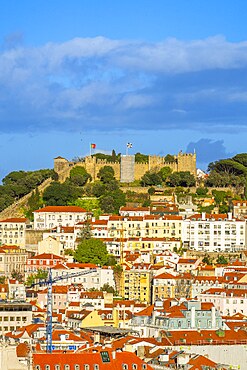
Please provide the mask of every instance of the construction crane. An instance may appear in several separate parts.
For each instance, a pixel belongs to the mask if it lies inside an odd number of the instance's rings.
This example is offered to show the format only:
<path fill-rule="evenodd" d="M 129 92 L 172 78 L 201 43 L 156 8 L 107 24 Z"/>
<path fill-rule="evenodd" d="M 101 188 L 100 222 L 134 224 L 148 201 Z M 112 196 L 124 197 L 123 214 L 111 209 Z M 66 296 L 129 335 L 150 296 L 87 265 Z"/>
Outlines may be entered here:
<path fill-rule="evenodd" d="M 39 285 L 47 285 L 47 317 L 46 334 L 47 344 L 46 349 L 47 353 L 52 353 L 52 287 L 55 282 L 62 280 L 92 273 L 97 271 L 97 269 L 95 268 L 88 270 L 81 271 L 73 273 L 68 273 L 64 275 L 60 276 L 52 277 L 52 270 L 51 267 L 48 271 L 48 276 L 46 280 L 31 284 L 31 287 Z"/>

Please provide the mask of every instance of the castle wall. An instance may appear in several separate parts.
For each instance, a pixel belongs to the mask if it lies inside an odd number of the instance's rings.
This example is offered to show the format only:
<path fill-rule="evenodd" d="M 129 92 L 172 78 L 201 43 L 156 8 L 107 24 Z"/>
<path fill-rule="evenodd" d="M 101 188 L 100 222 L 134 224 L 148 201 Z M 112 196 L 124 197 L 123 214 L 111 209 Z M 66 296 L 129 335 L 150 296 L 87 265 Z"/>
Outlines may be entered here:
<path fill-rule="evenodd" d="M 173 172 L 176 171 L 188 171 L 195 175 L 196 175 L 196 154 L 189 154 L 180 152 L 177 156 L 174 156 L 175 160 L 174 162 L 165 163 L 165 158 L 160 156 L 149 156 L 149 159 L 147 163 L 134 163 L 134 180 L 140 180 L 143 175 L 149 170 L 158 172 L 162 167 L 167 166 L 171 168 Z M 64 182 L 69 175 L 71 168 L 75 166 L 81 166 L 85 168 L 88 173 L 92 176 L 92 181 L 97 181 L 97 175 L 100 169 L 105 166 L 111 166 L 114 170 L 115 176 L 118 181 L 121 177 L 121 166 L 119 162 L 107 162 L 107 161 L 88 156 L 83 162 L 79 162 L 75 163 L 71 162 L 61 157 L 54 158 L 54 170 L 58 173 L 59 177 L 59 181 Z"/>

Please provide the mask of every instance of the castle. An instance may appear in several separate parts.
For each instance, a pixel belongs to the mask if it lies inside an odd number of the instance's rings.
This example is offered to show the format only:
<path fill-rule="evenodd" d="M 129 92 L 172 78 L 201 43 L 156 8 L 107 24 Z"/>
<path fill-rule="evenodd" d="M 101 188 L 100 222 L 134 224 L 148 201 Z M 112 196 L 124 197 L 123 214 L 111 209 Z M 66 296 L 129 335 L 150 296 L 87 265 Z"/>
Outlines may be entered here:
<path fill-rule="evenodd" d="M 93 181 L 97 180 L 97 175 L 100 169 L 105 166 L 111 166 L 114 171 L 116 179 L 122 182 L 131 182 L 135 180 L 140 180 L 146 171 L 154 171 L 158 172 L 161 168 L 167 166 L 171 168 L 173 172 L 187 171 L 196 176 L 196 153 L 184 153 L 180 152 L 174 156 L 174 161 L 170 162 L 165 162 L 165 157 L 149 155 L 147 163 L 136 163 L 134 160 L 134 155 L 122 155 L 120 163 L 118 162 L 107 162 L 106 160 L 98 159 L 94 156 L 87 156 L 80 162 L 73 162 L 59 156 L 54 159 L 54 170 L 58 173 L 59 181 L 64 182 L 68 176 L 69 178 L 70 170 L 75 166 L 83 166 L 91 176 Z"/>

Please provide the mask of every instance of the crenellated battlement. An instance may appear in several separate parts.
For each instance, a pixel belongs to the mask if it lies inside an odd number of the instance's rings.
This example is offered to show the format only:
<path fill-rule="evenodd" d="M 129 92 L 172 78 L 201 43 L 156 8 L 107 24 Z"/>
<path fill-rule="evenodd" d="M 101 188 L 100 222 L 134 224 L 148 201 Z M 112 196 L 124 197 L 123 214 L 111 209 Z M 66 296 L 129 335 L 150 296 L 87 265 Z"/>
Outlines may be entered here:
<path fill-rule="evenodd" d="M 156 155 L 149 155 L 148 162 L 142 163 L 134 163 L 134 180 L 140 180 L 144 173 L 151 170 L 155 171 L 159 171 L 163 167 L 167 166 L 171 168 L 173 172 L 178 171 L 188 171 L 196 176 L 196 153 L 184 153 L 180 151 L 177 155 L 174 155 L 174 161 L 168 162 L 166 161 L 165 157 Z M 93 181 L 97 180 L 97 175 L 100 169 L 105 166 L 111 166 L 114 170 L 116 179 L 120 180 L 121 172 L 121 164 L 118 162 L 109 162 L 104 159 L 98 159 L 94 156 L 89 156 L 85 157 L 83 161 L 76 162 L 72 162 L 60 156 L 54 159 L 54 170 L 58 173 L 60 181 L 64 181 L 69 176 L 71 168 L 75 166 L 81 166 L 85 168 L 88 173 L 92 176 Z"/>

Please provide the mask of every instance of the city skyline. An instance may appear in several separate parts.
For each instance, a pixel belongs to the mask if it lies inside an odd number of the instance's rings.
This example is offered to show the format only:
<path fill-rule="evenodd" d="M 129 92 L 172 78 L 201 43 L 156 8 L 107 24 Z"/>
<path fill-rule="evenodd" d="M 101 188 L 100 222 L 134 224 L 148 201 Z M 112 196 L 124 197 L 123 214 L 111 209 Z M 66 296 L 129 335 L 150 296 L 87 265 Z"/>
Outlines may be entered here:
<path fill-rule="evenodd" d="M 206 168 L 209 162 L 246 151 L 246 87 L 247 47 L 244 16 L 247 6 L 242 0 L 234 4 L 229 1 L 210 1 L 204 2 L 190 1 L 189 6 L 183 1 L 141 1 L 118 3 L 111 1 L 75 1 L 32 2 L 28 0 L 22 2 L 14 1 L 4 3 L 0 6 L 3 17 L 0 27 L 1 48 L 0 53 L 0 125 L 2 162 L 0 168 L 1 178 L 11 171 L 53 167 L 53 158 L 60 155 L 69 159 L 89 154 L 89 143 L 97 143 L 97 150 L 125 152 L 127 142 L 134 143 L 130 153 L 138 152 L 162 155 L 175 154 L 180 150 L 192 152 L 196 149 L 198 167 Z"/>

